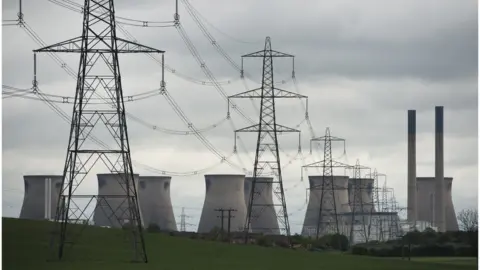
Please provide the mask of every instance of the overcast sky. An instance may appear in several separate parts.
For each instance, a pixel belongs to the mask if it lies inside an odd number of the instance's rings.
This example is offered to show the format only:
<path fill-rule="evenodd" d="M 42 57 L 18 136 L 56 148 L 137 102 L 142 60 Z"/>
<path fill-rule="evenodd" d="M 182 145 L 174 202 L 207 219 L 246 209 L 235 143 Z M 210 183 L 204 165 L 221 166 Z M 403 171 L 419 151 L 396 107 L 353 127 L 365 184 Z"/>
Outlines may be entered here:
<path fill-rule="evenodd" d="M 239 65 L 241 55 L 263 49 L 265 37 L 270 35 L 273 49 L 295 55 L 295 70 L 299 91 L 309 97 L 309 114 L 316 136 L 322 136 L 328 126 L 332 135 L 347 139 L 346 156 L 341 145 L 334 144 L 334 155 L 340 161 L 354 164 L 356 160 L 387 175 L 388 186 L 394 188 L 396 197 L 402 206 L 406 206 L 407 172 L 407 109 L 417 109 L 417 176 L 434 176 L 434 106 L 444 106 L 444 142 L 445 176 L 453 177 L 453 203 L 457 212 L 464 208 L 477 207 L 478 150 L 477 43 L 477 1 L 423 0 L 383 1 L 379 0 L 351 1 L 198 1 L 192 0 L 209 32 L 232 59 Z M 22 176 L 28 174 L 62 174 L 70 127 L 43 102 L 19 98 L 3 99 L 3 216 L 18 216 L 22 205 L 24 186 Z M 180 73 L 201 81 L 208 81 L 175 28 L 146 28 L 122 25 L 140 43 L 166 51 L 166 63 L 177 73 L 166 72 L 167 89 L 194 125 L 200 130 L 226 118 L 227 103 L 214 87 L 186 80 L 176 75 Z M 221 162 L 196 137 L 166 134 L 128 118 L 128 125 L 135 172 L 144 175 L 155 175 L 137 163 L 167 171 L 190 172 L 210 167 Z M 82 15 L 44 0 L 24 2 L 23 10 L 25 21 L 47 45 L 81 35 Z M 33 49 L 40 48 L 22 27 L 3 27 L 3 84 L 20 88 L 30 88 L 33 74 Z M 202 33 L 180 1 L 179 8 L 181 24 L 207 66 L 218 81 L 231 81 L 222 88 L 229 95 L 247 90 L 238 73 Z M 319 160 L 320 153 L 309 154 L 309 130 L 305 122 L 301 125 L 303 160 L 296 159 L 283 170 L 292 232 L 300 232 L 305 211 L 307 180 L 301 181 L 301 165 Z M 124 94 L 130 95 L 160 88 L 160 65 L 146 56 L 134 54 L 120 57 Z M 205 186 L 202 174 L 187 177 L 173 176 L 171 186 L 171 195 L 177 222 L 183 206 L 195 230 L 204 200 Z M 188 130 L 163 96 L 156 95 L 146 99 L 127 103 L 127 110 L 142 120 L 162 128 Z M 172 21 L 175 6 L 174 0 L 145 0 L 133 1 L 116 1 L 116 15 L 144 21 Z M 64 96 L 73 96 L 76 82 L 46 54 L 37 56 L 38 81 L 42 92 Z M 231 122 L 227 121 L 203 134 L 225 157 L 232 153 L 234 137 L 232 126 L 239 129 L 249 124 L 233 112 Z M 303 121 L 305 113 L 298 100 L 283 100 L 277 106 L 277 123 L 293 127 Z M 286 90 L 296 91 L 291 79 L 291 62 L 279 59 L 274 61 L 276 86 Z M 241 155 L 230 160 L 241 166 L 240 159 L 250 171 L 253 166 L 255 139 L 254 135 L 242 134 L 242 139 L 249 153 L 240 148 Z M 286 164 L 297 154 L 298 136 L 281 135 L 282 163 Z M 247 59 L 244 68 L 251 75 L 246 84 L 251 89 L 258 87 L 261 76 L 261 59 Z M 3 1 L 2 19 L 15 19 L 18 11 L 17 0 Z M 240 100 L 236 102 L 252 119 L 259 119 L 250 101 Z M 74 71 L 78 69 L 78 55 L 59 55 Z M 241 173 L 224 163 L 205 173 Z M 86 190 L 95 193 L 97 189 L 96 176 L 92 175 L 84 184 Z M 58 104 L 67 114 L 71 115 L 71 104 Z M 118 36 L 125 37 L 121 30 Z"/>

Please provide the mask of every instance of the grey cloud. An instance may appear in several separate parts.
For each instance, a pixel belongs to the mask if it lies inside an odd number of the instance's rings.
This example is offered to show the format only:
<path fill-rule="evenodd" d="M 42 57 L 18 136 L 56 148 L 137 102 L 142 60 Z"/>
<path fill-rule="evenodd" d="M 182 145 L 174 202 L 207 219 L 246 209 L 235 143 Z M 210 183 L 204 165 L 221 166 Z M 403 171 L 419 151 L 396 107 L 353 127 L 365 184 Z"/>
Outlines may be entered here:
<path fill-rule="evenodd" d="M 351 164 L 359 157 L 361 162 L 389 175 L 389 184 L 396 189 L 397 198 L 402 204 L 406 199 L 406 109 L 416 109 L 419 142 L 419 173 L 429 173 L 433 167 L 433 155 L 434 105 L 445 105 L 445 158 L 447 171 L 456 178 L 453 196 L 457 211 L 472 204 L 477 195 L 462 196 L 478 178 L 477 157 L 473 147 L 478 146 L 477 59 L 477 13 L 465 3 L 452 5 L 451 1 L 439 1 L 432 7 L 421 1 L 406 1 L 381 9 L 384 14 L 371 9 L 371 4 L 379 5 L 380 1 L 322 3 L 313 1 L 298 12 L 296 3 L 243 1 L 241 5 L 222 1 L 191 3 L 217 27 L 239 39 L 257 43 L 238 43 L 213 29 L 209 29 L 219 43 L 238 64 L 243 54 L 262 49 L 265 36 L 271 35 L 274 49 L 296 55 L 296 73 L 301 93 L 309 96 L 309 115 L 318 136 L 323 136 L 325 127 L 330 127 L 333 135 L 347 139 L 347 157 Z M 11 98 L 3 100 L 4 185 L 22 189 L 21 175 L 28 171 L 56 170 L 63 167 L 69 127 L 41 102 Z M 189 171 L 203 168 L 219 162 L 194 136 L 176 136 L 159 133 L 128 118 L 133 159 L 160 169 L 176 171 Z M 205 127 L 226 116 L 227 104 L 214 87 L 193 84 L 166 72 L 168 90 L 197 128 Z M 142 44 L 166 50 L 166 62 L 179 72 L 201 80 L 207 79 L 174 28 L 142 28 L 125 26 Z M 38 48 L 20 28 L 4 28 L 3 71 L 4 84 L 21 88 L 30 86 L 32 78 L 32 49 Z M 70 38 L 80 33 L 81 15 L 48 4 L 51 20 L 46 20 L 45 5 L 34 1 L 25 4 L 25 19 L 48 44 Z M 216 52 L 189 17 L 181 4 L 181 22 L 203 58 L 218 80 L 231 79 L 232 83 L 223 87 L 228 96 L 245 90 L 243 82 L 236 80 L 240 75 Z M 126 96 L 159 87 L 160 67 L 143 55 L 121 56 L 122 81 Z M 172 129 L 189 130 L 161 95 L 127 104 L 127 111 L 153 125 Z M 193 224 L 200 214 L 204 190 L 203 175 L 173 178 L 172 197 L 177 217 L 182 206 L 199 208 L 191 211 Z M 39 58 L 39 78 L 43 92 L 73 97 L 75 82 L 45 54 Z M 172 18 L 174 1 L 142 1 L 132 9 L 126 0 L 117 2 L 117 14 L 131 18 Z M 233 149 L 233 129 L 227 122 L 203 135 L 227 156 Z M 296 211 L 305 204 L 304 184 L 286 192 L 292 227 L 299 228 L 304 210 Z M 305 116 L 297 100 L 278 103 L 278 123 L 294 127 Z M 259 87 L 261 60 L 254 59 L 245 62 L 245 68 L 255 81 L 248 81 L 248 88 Z M 285 186 L 290 187 L 299 183 L 301 161 L 297 160 L 284 171 Z M 255 136 L 241 134 L 250 156 L 240 151 L 243 162 L 250 169 L 255 147 Z M 300 128 L 302 132 L 302 149 L 308 163 L 318 159 L 318 153 L 308 154 L 309 129 L 304 123 Z M 275 80 L 289 79 L 291 66 L 288 61 L 275 61 Z M 281 136 L 281 148 L 292 157 L 297 149 L 297 137 L 293 135 Z M 236 101 L 253 120 L 258 121 L 257 113 L 248 100 Z M 77 69 L 78 55 L 60 55 L 73 69 Z M 3 200 L 18 209 L 22 196 L 10 195 Z M 232 111 L 232 119 L 237 129 L 249 124 Z M 222 164 L 207 173 L 234 172 L 228 165 Z M 277 86 L 294 92 L 292 81 Z M 335 155 L 344 160 L 342 146 L 335 147 Z M 141 166 L 134 166 L 141 174 L 154 174 Z M 71 104 L 60 104 L 67 114 L 71 114 Z M 14 213 L 13 207 L 4 206 L 5 213 Z M 15 13 L 13 8 L 3 11 L 4 16 Z M 277 18 L 272 21 L 265 13 L 266 9 Z M 211 5 L 223 13 L 212 13 Z M 291 159 L 282 154 L 282 163 Z M 89 187 L 93 190 L 96 184 L 93 180 Z M 236 155 L 231 160 L 239 164 Z"/>

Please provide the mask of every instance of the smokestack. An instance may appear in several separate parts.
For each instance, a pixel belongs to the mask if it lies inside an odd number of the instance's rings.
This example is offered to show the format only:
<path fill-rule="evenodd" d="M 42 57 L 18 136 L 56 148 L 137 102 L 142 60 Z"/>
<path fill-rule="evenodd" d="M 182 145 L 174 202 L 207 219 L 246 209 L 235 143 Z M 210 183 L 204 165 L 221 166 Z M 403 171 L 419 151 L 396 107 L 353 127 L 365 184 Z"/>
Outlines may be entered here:
<path fill-rule="evenodd" d="M 408 110 L 408 171 L 407 175 L 408 179 L 408 193 L 407 214 L 407 218 L 410 223 L 416 225 L 417 217 L 416 182 L 416 110 Z"/>
<path fill-rule="evenodd" d="M 435 109 L 435 224 L 437 227 L 439 232 L 445 232 L 445 203 L 444 196 L 445 191 L 444 184 L 444 157 L 443 150 L 444 146 L 443 139 L 443 106 L 436 106 Z"/>

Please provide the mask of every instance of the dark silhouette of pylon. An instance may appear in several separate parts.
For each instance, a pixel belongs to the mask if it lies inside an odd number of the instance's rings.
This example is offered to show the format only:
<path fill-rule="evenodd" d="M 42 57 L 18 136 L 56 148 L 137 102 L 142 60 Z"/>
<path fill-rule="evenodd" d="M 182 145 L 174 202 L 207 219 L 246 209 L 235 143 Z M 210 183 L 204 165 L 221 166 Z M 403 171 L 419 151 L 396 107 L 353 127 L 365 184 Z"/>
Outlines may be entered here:
<path fill-rule="evenodd" d="M 370 208 L 367 213 L 365 205 L 369 207 L 373 207 L 373 204 L 368 204 L 364 201 L 363 192 L 366 188 L 366 178 L 362 177 L 362 170 L 369 170 L 368 176 L 371 174 L 370 169 L 371 168 L 360 165 L 358 158 L 355 165 L 353 168 L 353 187 L 351 203 L 351 213 L 352 213 L 350 226 L 350 236 L 349 238 L 351 246 L 353 244 L 355 232 L 360 232 L 364 237 L 366 243 L 369 239 L 369 224 L 366 224 L 371 222 L 370 217 Z M 357 215 L 360 215 L 361 219 L 359 220 L 357 219 Z"/>
<path fill-rule="evenodd" d="M 125 114 L 125 110 L 118 55 L 122 53 L 163 53 L 165 52 L 119 38 L 116 34 L 114 0 L 85 0 L 83 12 L 83 31 L 81 36 L 36 50 L 34 52 L 53 52 L 80 53 L 80 59 L 67 154 L 63 175 L 63 184 L 55 219 L 55 228 L 51 244 L 54 258 L 62 260 L 68 244 L 71 248 L 83 231 L 83 226 L 70 224 L 83 222 L 87 226 L 91 217 L 85 211 L 96 200 L 96 208 L 109 208 L 113 214 L 109 219 L 113 220 L 113 226 L 120 224 L 127 232 L 134 251 L 134 261 L 147 262 L 147 257 L 137 197 L 137 191 L 134 179 Z M 101 195 L 81 194 L 77 189 L 86 178 L 98 161 L 102 162 L 112 174 L 118 174 L 118 182 L 123 191 L 114 195 Z M 95 127 L 103 128 L 103 133 L 98 133 L 101 139 L 92 135 Z M 88 199 L 83 208 L 77 200 Z M 112 208 L 112 199 L 119 204 Z M 88 139 L 93 140 L 93 144 Z"/>
<path fill-rule="evenodd" d="M 241 74 L 243 77 L 243 57 L 258 57 L 263 59 L 263 65 L 262 84 L 260 88 L 254 89 L 231 96 L 228 98 L 260 98 L 260 108 L 259 123 L 235 131 L 235 139 L 237 132 L 255 132 L 258 134 L 257 141 L 252 184 L 250 196 L 247 209 L 247 215 L 245 225 L 245 242 L 247 242 L 251 224 L 252 218 L 258 218 L 266 207 L 279 207 L 280 209 L 276 214 L 278 219 L 280 232 L 286 234 L 290 243 L 290 228 L 284 192 L 277 135 L 282 133 L 293 132 L 299 133 L 301 131 L 277 124 L 275 112 L 275 100 L 279 98 L 308 98 L 305 96 L 301 95 L 274 87 L 273 57 L 295 57 L 292 55 L 272 50 L 271 45 L 270 37 L 266 37 L 264 50 L 259 51 L 242 56 L 242 65 Z M 259 204 L 255 198 L 261 194 L 261 190 L 255 187 L 257 183 L 264 183 L 263 187 L 272 183 L 273 192 L 278 202 L 273 201 L 273 205 Z M 273 182 L 263 181 L 258 178 L 259 177 L 273 176 Z M 271 173 L 267 174 L 263 173 L 265 169 L 270 169 Z M 268 152 L 272 154 L 266 157 L 264 155 Z"/>
<path fill-rule="evenodd" d="M 344 141 L 344 154 L 345 152 L 345 139 L 332 136 L 331 137 L 329 128 L 327 127 L 324 136 L 312 139 L 311 142 L 320 141 L 324 143 L 324 158 L 321 162 L 321 166 L 323 169 L 323 177 L 321 186 L 314 186 L 313 189 L 321 189 L 321 194 L 318 217 L 316 232 L 316 239 L 318 239 L 321 231 L 331 233 L 332 226 L 335 234 L 340 234 L 339 223 L 338 219 L 337 204 L 335 194 L 335 190 L 339 188 L 335 186 L 333 173 L 334 163 L 332 152 L 332 141 Z M 324 200 L 326 196 L 327 200 Z"/>

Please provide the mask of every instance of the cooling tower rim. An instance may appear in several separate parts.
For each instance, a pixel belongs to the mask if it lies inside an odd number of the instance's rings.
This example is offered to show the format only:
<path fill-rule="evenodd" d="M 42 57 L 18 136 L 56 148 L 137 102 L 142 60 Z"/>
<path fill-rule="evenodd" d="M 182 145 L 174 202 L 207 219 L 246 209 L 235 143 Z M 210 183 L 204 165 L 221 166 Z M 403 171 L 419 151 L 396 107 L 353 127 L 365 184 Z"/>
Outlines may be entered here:
<path fill-rule="evenodd" d="M 350 177 L 349 176 L 339 175 L 333 175 L 334 178 L 343 178 L 350 179 Z M 321 175 L 309 175 L 308 178 L 314 178 L 312 177 L 318 178 L 316 177 L 320 178 L 322 178 L 325 176 Z"/>
<path fill-rule="evenodd" d="M 274 178 L 275 177 L 260 176 L 256 178 L 259 179 L 264 179 L 273 180 Z M 245 181 L 246 180 L 250 181 L 254 179 L 254 177 L 245 177 Z"/>
<path fill-rule="evenodd" d="M 139 176 L 140 180 L 170 180 L 173 178 L 170 176 Z"/>
<path fill-rule="evenodd" d="M 45 177 L 52 178 L 63 178 L 63 175 L 45 175 L 41 174 L 43 175 L 25 175 L 22 177 L 27 178 L 47 178 Z"/>
<path fill-rule="evenodd" d="M 205 174 L 204 177 L 227 177 L 236 176 L 245 177 L 245 174 Z"/>
<path fill-rule="evenodd" d="M 416 177 L 417 182 L 418 180 L 423 181 L 435 181 L 436 178 L 434 176 L 432 177 Z M 453 177 L 444 177 L 444 180 L 449 181 L 453 181 Z"/>
<path fill-rule="evenodd" d="M 96 177 L 105 176 L 115 176 L 124 174 L 125 173 L 120 174 L 116 173 L 101 173 L 96 175 L 98 176 Z M 134 173 L 133 175 L 135 176 L 139 176 L 139 174 Z"/>

